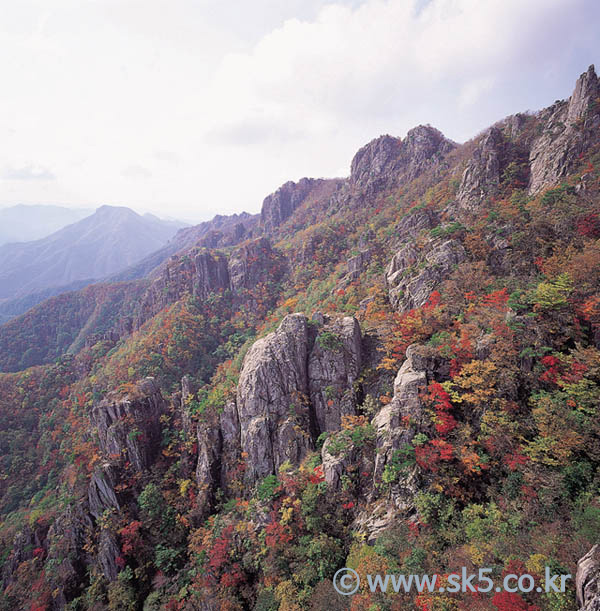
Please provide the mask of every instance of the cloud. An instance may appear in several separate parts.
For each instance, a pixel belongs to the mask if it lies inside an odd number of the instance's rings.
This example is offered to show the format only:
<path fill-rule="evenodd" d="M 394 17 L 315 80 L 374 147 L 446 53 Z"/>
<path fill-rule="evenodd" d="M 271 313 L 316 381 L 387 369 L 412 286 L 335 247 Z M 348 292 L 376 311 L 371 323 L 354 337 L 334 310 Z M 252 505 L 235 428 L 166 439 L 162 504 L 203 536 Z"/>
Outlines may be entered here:
<path fill-rule="evenodd" d="M 257 115 L 214 128 L 206 133 L 207 141 L 216 144 L 247 147 L 252 146 L 263 146 L 275 143 L 279 144 L 293 142 L 304 137 L 302 129 L 298 126 L 294 126 L 283 121 L 264 116 Z"/>
<path fill-rule="evenodd" d="M 122 170 L 121 175 L 127 178 L 140 179 L 146 179 L 152 177 L 152 172 L 147 168 L 135 164 L 133 165 L 129 165 Z"/>
<path fill-rule="evenodd" d="M 480 77 L 464 84 L 459 94 L 458 103 L 461 108 L 465 108 L 474 104 L 480 100 L 483 96 L 492 90 L 496 82 L 493 77 Z"/>
<path fill-rule="evenodd" d="M 179 164 L 181 160 L 179 155 L 172 151 L 159 150 L 154 153 L 155 159 L 161 162 L 167 163 L 175 165 Z"/>
<path fill-rule="evenodd" d="M 43 166 L 27 165 L 16 167 L 6 167 L 1 175 L 2 179 L 14 181 L 51 181 L 56 179 L 56 176 L 48 169 Z"/>
<path fill-rule="evenodd" d="M 13 168 L 14 160 L 28 160 L 32 150 L 39 165 L 28 174 L 43 176 L 39 168 L 51 168 L 61 180 L 12 180 L 0 198 L 18 198 L 19 189 L 33 201 L 56 200 L 71 192 L 73 202 L 124 202 L 160 213 L 168 206 L 169 214 L 201 219 L 218 212 L 258 211 L 263 198 L 285 181 L 302 177 L 347 174 L 354 151 L 382 132 L 400 136 L 419 123 L 430 123 L 454 140 L 462 142 L 509 113 L 543 107 L 570 94 L 577 76 L 592 62 L 600 63 L 600 39 L 597 35 L 600 6 L 595 0 L 298 0 L 288 2 L 233 0 L 224 4 L 213 0 L 173 0 L 167 15 L 162 0 L 101 0 L 91 3 L 57 0 L 50 9 L 44 0 L 14 3 L 0 26 L 0 53 L 20 59 L 0 65 L 0 81 L 5 85 L 0 101 L 0 167 Z"/>

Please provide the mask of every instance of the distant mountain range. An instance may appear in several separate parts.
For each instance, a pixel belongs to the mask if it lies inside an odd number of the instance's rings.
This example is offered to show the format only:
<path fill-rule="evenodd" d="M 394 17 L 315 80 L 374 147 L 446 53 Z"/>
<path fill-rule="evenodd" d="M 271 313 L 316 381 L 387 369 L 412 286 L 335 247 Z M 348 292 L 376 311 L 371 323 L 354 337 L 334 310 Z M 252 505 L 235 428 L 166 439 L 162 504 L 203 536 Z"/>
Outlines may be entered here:
<path fill-rule="evenodd" d="M 67 225 L 74 223 L 92 214 L 94 209 L 78 208 L 77 209 L 51 205 L 26 205 L 21 204 L 0 209 L 0 245 L 13 242 L 26 242 L 41 239 L 59 230 Z"/>
<path fill-rule="evenodd" d="M 33 305 L 27 296 L 37 293 L 46 297 L 63 289 L 78 287 L 88 283 L 114 274 L 136 263 L 151 253 L 164 247 L 180 228 L 185 227 L 184 223 L 162 220 L 150 214 L 140 215 L 125 207 L 102 206 L 93 213 L 43 238 L 32 241 L 0 245 L 0 300 L 17 300 L 29 306 Z M 25 219 L 29 213 L 18 216 L 14 207 L 1 212 L 16 214 L 18 218 Z"/>

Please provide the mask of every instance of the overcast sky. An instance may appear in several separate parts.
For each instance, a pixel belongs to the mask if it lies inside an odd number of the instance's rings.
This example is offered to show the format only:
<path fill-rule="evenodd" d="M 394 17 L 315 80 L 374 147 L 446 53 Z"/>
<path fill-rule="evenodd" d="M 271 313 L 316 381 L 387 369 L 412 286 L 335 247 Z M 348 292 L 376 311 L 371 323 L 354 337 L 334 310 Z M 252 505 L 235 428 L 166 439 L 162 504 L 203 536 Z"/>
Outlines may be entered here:
<path fill-rule="evenodd" d="M 600 3 L 596 0 L 247 0 L 0 0 L 0 206 L 22 203 L 55 203 L 87 207 L 108 203 L 198 221 L 218 213 L 257 212 L 264 197 L 290 178 L 348 175 L 351 158 L 360 146 L 384 132 L 401 137 L 414 125 L 429 122 L 455 141 L 464 141 L 505 115 L 528 109 L 538 109 L 570 95 L 577 76 L 593 62 L 600 63 Z"/>

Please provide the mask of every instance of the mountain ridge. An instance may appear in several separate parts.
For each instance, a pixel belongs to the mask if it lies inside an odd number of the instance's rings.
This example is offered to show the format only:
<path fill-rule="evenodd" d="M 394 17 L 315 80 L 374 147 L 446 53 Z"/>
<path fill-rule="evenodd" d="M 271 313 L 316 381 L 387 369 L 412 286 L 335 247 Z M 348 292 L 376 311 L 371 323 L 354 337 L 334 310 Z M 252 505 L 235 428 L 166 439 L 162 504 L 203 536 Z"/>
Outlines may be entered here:
<path fill-rule="evenodd" d="M 165 243 L 176 232 L 172 223 L 165 224 L 157 218 L 144 218 L 126 207 L 102 206 L 91 215 L 67 226 L 48 236 L 32 242 L 9 244 L 0 247 L 0 299 L 20 297 L 35 291 L 89 279 L 100 279 L 140 259 Z"/>

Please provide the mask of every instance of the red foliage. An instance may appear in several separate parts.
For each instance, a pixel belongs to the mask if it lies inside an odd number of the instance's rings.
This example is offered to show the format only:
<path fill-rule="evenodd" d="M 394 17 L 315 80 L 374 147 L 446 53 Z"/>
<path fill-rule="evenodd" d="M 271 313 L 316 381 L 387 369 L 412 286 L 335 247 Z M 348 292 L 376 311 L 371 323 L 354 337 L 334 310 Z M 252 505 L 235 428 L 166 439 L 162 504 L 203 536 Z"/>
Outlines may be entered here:
<path fill-rule="evenodd" d="M 419 446 L 415 448 L 416 463 L 422 468 L 434 472 L 438 472 L 440 461 L 449 461 L 453 459 L 454 454 L 454 450 L 451 444 L 442 439 L 435 439 L 427 443 Z"/>
<path fill-rule="evenodd" d="M 579 218 L 576 224 L 576 229 L 580 235 L 594 239 L 600 238 L 600 219 L 596 213 L 589 213 Z"/>
<path fill-rule="evenodd" d="M 288 528 L 280 524 L 278 521 L 275 520 L 267 525 L 265 529 L 266 536 L 265 540 L 267 547 L 273 547 L 279 544 L 286 544 L 292 541 L 293 537 Z"/>
<path fill-rule="evenodd" d="M 229 550 L 234 527 L 231 525 L 224 529 L 220 537 L 215 540 L 208 555 L 209 559 L 208 563 L 209 567 L 215 571 L 219 570 L 229 561 Z"/>
<path fill-rule="evenodd" d="M 234 563 L 229 571 L 225 572 L 221 577 L 220 586 L 232 588 L 237 586 L 244 581 L 245 577 L 243 572 L 239 563 Z"/>
<path fill-rule="evenodd" d="M 482 304 L 487 307 L 491 307 L 502 310 L 506 310 L 509 297 L 507 289 L 503 287 L 503 289 L 495 291 L 485 296 L 482 301 Z"/>
<path fill-rule="evenodd" d="M 518 594 L 504 591 L 506 592 L 496 593 L 492 599 L 492 604 L 500 611 L 538 611 L 539 607 L 535 605 L 530 605 Z"/>
<path fill-rule="evenodd" d="M 560 363 L 559 359 L 557 357 L 550 355 L 541 358 L 541 363 L 546 367 L 546 371 L 540 375 L 540 381 L 556 384 L 558 379 L 559 373 L 558 367 Z"/>
<path fill-rule="evenodd" d="M 427 398 L 433 405 L 435 412 L 435 426 L 437 433 L 444 437 L 457 427 L 457 421 L 449 412 L 453 409 L 449 395 L 438 382 L 432 382 L 429 386 L 429 394 Z"/>
<path fill-rule="evenodd" d="M 121 529 L 119 533 L 122 539 L 122 544 L 121 549 L 123 554 L 127 556 L 131 555 L 141 544 L 141 539 L 139 531 L 143 523 L 139 521 L 132 521 L 131 523 Z"/>
<path fill-rule="evenodd" d="M 326 479 L 325 478 L 322 465 L 319 465 L 313 469 L 313 473 L 309 476 L 310 483 L 317 484 L 324 481 Z"/>
<path fill-rule="evenodd" d="M 581 308 L 581 314 L 585 320 L 595 327 L 600 326 L 600 295 L 594 295 L 586 300 L 583 304 Z"/>
<path fill-rule="evenodd" d="M 507 454 L 505 457 L 505 461 L 510 470 L 513 471 L 517 470 L 518 467 L 525 464 L 529 461 L 529 457 L 518 453 L 511 454 Z"/>

